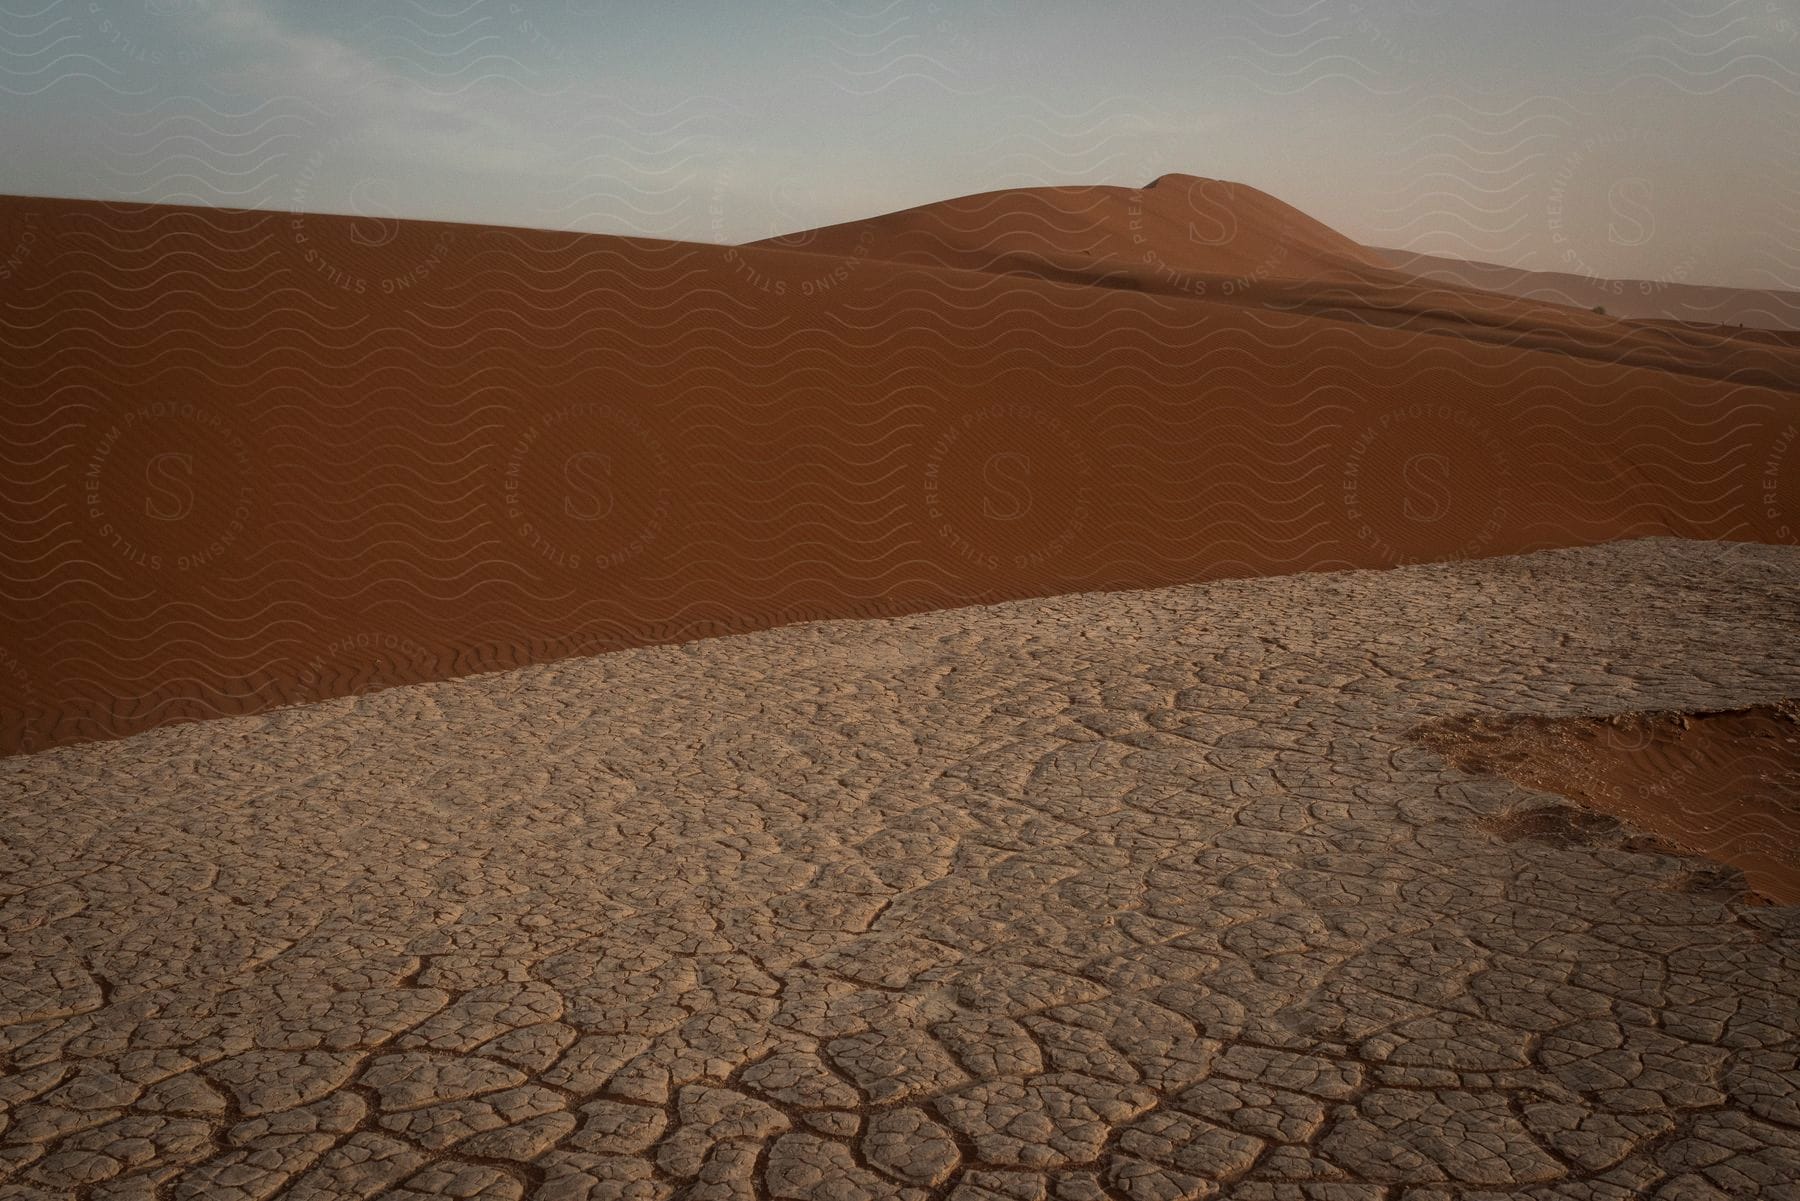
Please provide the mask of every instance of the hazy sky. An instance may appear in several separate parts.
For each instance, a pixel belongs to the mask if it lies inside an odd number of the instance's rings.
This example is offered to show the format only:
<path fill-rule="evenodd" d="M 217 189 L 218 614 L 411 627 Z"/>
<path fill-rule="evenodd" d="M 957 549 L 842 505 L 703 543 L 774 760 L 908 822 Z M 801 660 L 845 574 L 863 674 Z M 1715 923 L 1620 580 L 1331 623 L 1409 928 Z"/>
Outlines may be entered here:
<path fill-rule="evenodd" d="M 1585 274 L 1800 288 L 1800 0 L 715 0 L 0 0 L 0 191 L 438 218 L 734 242 L 998 187 L 1069 183 L 1141 184 L 1166 171 L 1229 178 L 1264 188 L 1364 242 Z"/>

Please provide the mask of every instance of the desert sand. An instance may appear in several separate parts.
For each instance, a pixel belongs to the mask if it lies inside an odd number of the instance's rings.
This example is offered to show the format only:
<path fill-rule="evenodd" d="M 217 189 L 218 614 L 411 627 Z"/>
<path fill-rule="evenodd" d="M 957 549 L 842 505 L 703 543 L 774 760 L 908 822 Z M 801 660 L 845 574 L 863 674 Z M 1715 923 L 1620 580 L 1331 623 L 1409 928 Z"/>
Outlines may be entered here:
<path fill-rule="evenodd" d="M 1800 905 L 1800 702 L 1790 699 L 1747 709 L 1721 712 L 1612 714 L 1608 716 L 1474 715 L 1434 725 L 1423 732 L 1422 741 L 1461 769 L 1499 773 L 1530 788 L 1559 793 L 1577 802 L 1577 807 L 1534 812 L 1514 829 L 1552 839 L 1580 838 L 1611 830 L 1620 818 L 1672 845 L 1697 850 L 1743 873 L 1750 885 L 1775 902 Z"/>
<path fill-rule="evenodd" d="M 5 586 L 0 595 L 0 751 L 17 752 L 536 662 L 831 617 L 868 617 L 1079 591 L 1509 554 L 1652 535 L 1791 543 L 1800 506 L 1800 344 L 1780 336 L 1627 321 L 1416 278 L 1255 188 L 1175 175 L 1143 188 L 1030 189 L 976 196 L 746 248 L 306 214 L 0 199 L 0 367 Z"/>
<path fill-rule="evenodd" d="M 1800 330 L 1800 293 L 1775 289 L 1731 288 L 1678 279 L 1646 280 L 1612 280 L 1577 273 L 1523 270 L 1474 261 L 1396 250 L 1379 252 L 1385 261 L 1405 273 L 1428 280 L 1584 309 L 1602 307 L 1610 315 L 1643 320 L 1658 320 L 1703 326 L 1760 328 L 1781 331 Z"/>
<path fill-rule="evenodd" d="M 1744 710 L 1800 693 L 1800 664 L 1768 648 L 1795 644 L 1800 549 L 1658 540 L 1398 570 L 1288 576 L 809 625 L 535 666 L 72 746 L 0 762 L 6 825 L 0 1026 L 0 1195 L 36 1197 L 925 1198 L 1789 1198 L 1800 1173 L 1800 908 L 1750 905 L 1732 878 L 1619 829 L 1548 841 L 1530 834 L 1559 798 L 1448 764 L 1418 739 L 1433 722 Z"/>

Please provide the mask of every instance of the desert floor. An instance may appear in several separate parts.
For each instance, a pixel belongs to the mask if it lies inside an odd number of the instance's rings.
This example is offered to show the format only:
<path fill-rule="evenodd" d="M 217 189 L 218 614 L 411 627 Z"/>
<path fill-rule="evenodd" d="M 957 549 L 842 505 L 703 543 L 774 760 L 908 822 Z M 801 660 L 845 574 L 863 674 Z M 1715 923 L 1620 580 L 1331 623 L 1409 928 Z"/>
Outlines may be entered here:
<path fill-rule="evenodd" d="M 1591 840 L 1518 837 L 1519 812 L 1559 799 L 1454 769 L 1412 738 L 1422 722 L 1468 715 L 1724 710 L 1800 696 L 1799 606 L 1800 548 L 1643 541 L 1461 564 L 1251 580 L 804 626 L 538 666 L 62 748 L 0 762 L 0 1195 L 140 1197 L 916 1197 L 1075 1198 L 1792 1197 L 1800 1172 L 1800 907 L 1751 905 L 1698 860 L 1625 849 L 1630 830 Z"/>

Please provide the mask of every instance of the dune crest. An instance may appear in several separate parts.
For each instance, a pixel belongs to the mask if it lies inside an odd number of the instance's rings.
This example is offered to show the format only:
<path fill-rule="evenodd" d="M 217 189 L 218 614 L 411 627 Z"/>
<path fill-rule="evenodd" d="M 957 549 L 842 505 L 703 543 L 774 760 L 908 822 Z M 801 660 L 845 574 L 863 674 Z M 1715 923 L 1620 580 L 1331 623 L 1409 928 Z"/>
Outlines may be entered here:
<path fill-rule="evenodd" d="M 1639 310 L 1597 312 L 1587 303 L 1572 311 L 1567 294 L 1539 287 L 1489 286 L 1486 277 L 1439 270 L 1409 270 L 1393 252 L 1367 248 L 1255 187 L 1185 174 L 1165 174 L 1140 189 L 1099 186 L 1026 188 L 995 191 L 751 243 L 743 249 L 802 253 L 839 264 L 886 263 L 922 270 L 970 271 L 1235 305 L 1553 353 L 1607 363 L 1644 366 L 1736 382 L 1793 388 L 1800 379 L 1800 342 L 1714 323 L 1660 324 L 1619 320 Z"/>
<path fill-rule="evenodd" d="M 1576 273 L 1517 269 L 1481 262 L 1396 250 L 1374 252 L 1393 267 L 1422 279 L 1545 303 L 1584 309 L 1602 308 L 1610 315 L 1638 320 L 1677 322 L 1700 328 L 1790 331 L 1800 329 L 1800 292 L 1771 289 L 1720 287 L 1678 279 L 1641 280 L 1600 278 Z"/>
<path fill-rule="evenodd" d="M 1007 189 L 934 203 L 885 215 L 767 239 L 750 245 L 823 254 L 873 258 L 896 263 L 1020 274 L 1068 282 L 1098 283 L 1137 290 L 1157 290 L 1159 276 L 1192 274 L 1245 280 L 1354 278 L 1360 269 L 1386 269 L 1385 260 L 1281 201 L 1247 185 L 1169 173 L 1140 188 L 1084 186 Z"/>

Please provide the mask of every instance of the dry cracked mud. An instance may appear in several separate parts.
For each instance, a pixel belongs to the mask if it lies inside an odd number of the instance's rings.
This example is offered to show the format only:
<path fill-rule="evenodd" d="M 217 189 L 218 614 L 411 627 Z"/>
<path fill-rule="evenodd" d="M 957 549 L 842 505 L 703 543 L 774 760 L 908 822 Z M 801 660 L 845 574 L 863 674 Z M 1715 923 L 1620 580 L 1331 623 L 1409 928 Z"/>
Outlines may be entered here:
<path fill-rule="evenodd" d="M 1463 774 L 1408 737 L 1421 723 L 1469 714 L 1724 710 L 1800 695 L 1800 549 L 1656 541 L 1499 560 L 1033 601 L 877 622 L 834 622 L 536 667 L 71 747 L 0 763 L 0 1196 L 139 1198 L 1055 1198 L 1793 1198 L 1800 1175 L 1800 911 L 1691 887 L 1695 861 L 1604 842 L 1501 837 L 1504 819 L 1552 800 L 1506 780 Z"/>

